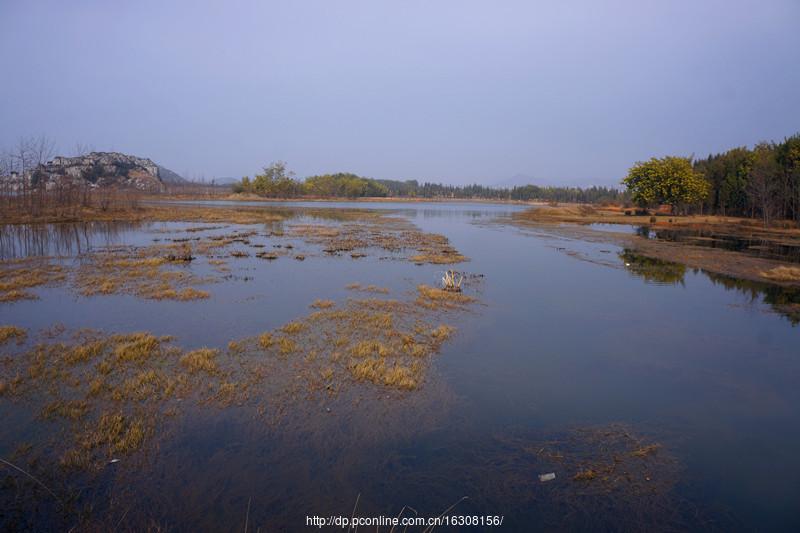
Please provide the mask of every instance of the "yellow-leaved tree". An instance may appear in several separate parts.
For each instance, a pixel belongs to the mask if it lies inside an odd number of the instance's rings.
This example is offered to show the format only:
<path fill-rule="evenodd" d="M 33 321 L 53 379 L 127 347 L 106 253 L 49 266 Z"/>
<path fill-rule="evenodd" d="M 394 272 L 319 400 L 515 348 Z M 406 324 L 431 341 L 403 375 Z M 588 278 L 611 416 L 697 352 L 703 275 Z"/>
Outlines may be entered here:
<path fill-rule="evenodd" d="M 691 206 L 701 204 L 708 196 L 711 187 L 702 174 L 694 169 L 690 158 L 671 156 L 660 158 L 653 158 L 645 162 L 638 162 L 632 167 L 622 182 L 628 189 L 634 202 L 644 207 L 663 204 L 671 205 L 673 213 L 686 213 Z"/>

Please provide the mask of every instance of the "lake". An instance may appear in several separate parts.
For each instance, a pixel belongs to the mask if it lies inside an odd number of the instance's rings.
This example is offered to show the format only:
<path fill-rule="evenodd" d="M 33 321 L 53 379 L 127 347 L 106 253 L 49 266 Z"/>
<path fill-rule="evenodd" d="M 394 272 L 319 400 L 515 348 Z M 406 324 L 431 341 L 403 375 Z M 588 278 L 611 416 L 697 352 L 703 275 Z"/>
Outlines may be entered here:
<path fill-rule="evenodd" d="M 512 224 L 511 214 L 523 207 L 477 203 L 253 203 L 249 205 L 279 214 L 284 219 L 258 225 L 207 222 L 91 223 L 0 228 L 0 255 L 5 261 L 46 254 L 66 269 L 80 269 L 93 255 L 107 250 L 228 238 L 225 256 L 215 263 L 204 256 L 176 268 L 211 296 L 188 301 L 145 298 L 130 292 L 85 295 L 68 283 L 50 283 L 31 289 L 39 298 L 0 304 L 0 323 L 28 329 L 31 337 L 60 323 L 67 332 L 90 328 L 110 333 L 146 332 L 171 337 L 180 348 L 225 348 L 231 340 L 252 337 L 307 315 L 314 300 L 329 300 L 341 306 L 359 290 L 352 286 L 388 288 L 388 297 L 411 301 L 418 285 L 438 286 L 444 270 L 452 268 L 464 273 L 464 294 L 475 299 L 462 309 L 426 311 L 426 320 L 450 324 L 456 331 L 436 350 L 418 388 L 399 391 L 359 382 L 331 396 L 325 392 L 295 393 L 270 404 L 272 381 L 252 386 L 243 405 L 191 404 L 160 428 L 156 446 L 92 472 L 48 480 L 74 495 L 79 511 L 66 516 L 35 483 L 23 486 L 18 471 L 0 470 L 0 521 L 8 530 L 72 525 L 89 506 L 96 525 L 183 530 L 304 529 L 309 515 L 399 515 L 438 516 L 456 503 L 453 514 L 503 517 L 502 530 L 735 530 L 798 531 L 800 523 L 800 329 L 780 305 L 799 301 L 797 293 L 646 260 L 609 243 L 585 241 Z M 365 258 L 324 252 L 327 245 L 296 228 L 361 223 L 347 218 L 354 208 L 389 217 L 398 236 L 415 227 L 425 234 L 442 234 L 469 261 L 450 266 L 409 261 L 400 248 L 368 246 Z M 11 457 L 24 441 L 41 447 L 40 461 L 45 461 L 60 426 L 48 426 L 25 399 L 0 395 L 0 457 Z M 33 342 L 3 346 L 7 369 Z M 278 258 L 264 261 L 257 250 L 274 250 Z M 214 202 L 218 206 L 243 206 L 244 202 Z M 463 530 L 495 530 L 486 524 Z"/>

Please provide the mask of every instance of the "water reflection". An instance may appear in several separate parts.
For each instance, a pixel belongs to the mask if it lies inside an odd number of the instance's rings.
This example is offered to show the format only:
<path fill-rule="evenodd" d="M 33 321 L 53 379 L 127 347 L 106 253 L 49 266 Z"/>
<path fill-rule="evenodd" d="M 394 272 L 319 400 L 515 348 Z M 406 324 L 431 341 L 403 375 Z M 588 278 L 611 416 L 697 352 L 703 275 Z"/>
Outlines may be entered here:
<path fill-rule="evenodd" d="M 683 264 L 670 262 L 638 254 L 626 248 L 619 256 L 627 270 L 636 276 L 641 278 L 650 283 L 665 285 L 678 284 L 684 284 L 684 279 L 687 267 Z"/>
<path fill-rule="evenodd" d="M 648 226 L 638 226 L 635 233 L 642 238 L 684 243 L 698 246 L 739 252 L 758 257 L 793 262 L 800 262 L 800 242 L 788 241 L 781 241 L 755 236 L 743 237 L 720 233 L 716 231 L 705 229 L 654 229 Z"/>
<path fill-rule="evenodd" d="M 75 256 L 97 247 L 117 244 L 123 241 L 126 234 L 150 226 L 139 222 L 113 221 L 95 221 L 64 224 L 21 224 L 0 226 L 0 259 L 12 259 L 43 256 Z"/>
<path fill-rule="evenodd" d="M 768 305 L 776 312 L 787 318 L 794 325 L 800 324 L 800 289 L 785 287 L 773 284 L 736 278 L 699 269 L 690 269 L 696 274 L 701 272 L 715 285 L 747 295 L 752 302 L 760 301 Z M 619 256 L 626 270 L 635 276 L 641 278 L 647 282 L 662 285 L 685 284 L 685 277 L 688 269 L 685 265 L 644 256 L 626 248 Z"/>

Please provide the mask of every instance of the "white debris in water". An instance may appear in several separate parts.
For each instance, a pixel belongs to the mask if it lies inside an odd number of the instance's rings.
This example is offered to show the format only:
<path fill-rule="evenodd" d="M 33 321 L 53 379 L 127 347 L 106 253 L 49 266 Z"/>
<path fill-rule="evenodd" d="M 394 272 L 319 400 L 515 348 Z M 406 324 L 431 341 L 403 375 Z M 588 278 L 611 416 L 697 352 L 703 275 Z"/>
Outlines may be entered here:
<path fill-rule="evenodd" d="M 542 474 L 538 475 L 540 482 L 545 482 L 553 480 L 557 477 L 555 473 L 547 473 L 546 474 Z"/>

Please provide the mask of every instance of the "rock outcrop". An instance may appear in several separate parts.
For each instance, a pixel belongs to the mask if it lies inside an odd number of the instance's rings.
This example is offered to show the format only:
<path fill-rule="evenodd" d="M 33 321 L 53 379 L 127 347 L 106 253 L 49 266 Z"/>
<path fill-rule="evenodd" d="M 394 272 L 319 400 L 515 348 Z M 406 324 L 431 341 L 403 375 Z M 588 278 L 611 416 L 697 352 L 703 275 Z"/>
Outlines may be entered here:
<path fill-rule="evenodd" d="M 33 185 L 49 188 L 71 183 L 76 184 L 88 184 L 92 187 L 112 187 L 131 188 L 144 191 L 162 191 L 165 187 L 165 183 L 174 184 L 185 180 L 175 173 L 158 165 L 149 159 L 115 152 L 93 152 L 82 156 L 70 157 L 60 156 L 38 167 L 30 174 L 29 179 Z"/>

